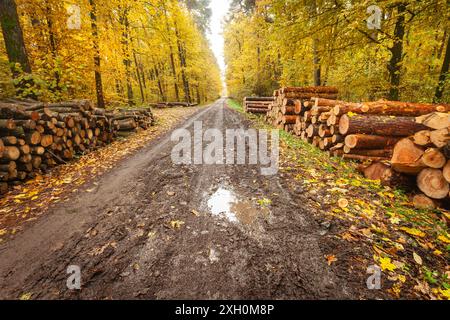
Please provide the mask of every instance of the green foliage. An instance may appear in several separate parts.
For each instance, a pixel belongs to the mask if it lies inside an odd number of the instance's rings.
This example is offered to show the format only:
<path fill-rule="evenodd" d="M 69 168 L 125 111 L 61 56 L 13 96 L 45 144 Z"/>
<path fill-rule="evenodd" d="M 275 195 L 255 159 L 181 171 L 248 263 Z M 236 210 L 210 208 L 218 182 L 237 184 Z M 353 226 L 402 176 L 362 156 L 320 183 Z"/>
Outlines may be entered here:
<path fill-rule="evenodd" d="M 380 30 L 368 30 L 367 21 L 370 15 L 366 9 L 375 2 L 367 0 L 354 1 L 351 5 L 335 1 L 285 0 L 263 0 L 257 2 L 253 10 L 248 10 L 245 5 L 245 1 L 236 1 L 225 29 L 225 57 L 227 65 L 226 79 L 230 95 L 239 98 L 249 95 L 272 95 L 273 91 L 281 86 L 296 86 L 313 85 L 314 57 L 318 59 L 321 72 L 321 85 L 338 85 L 341 99 L 353 101 L 372 100 L 386 97 L 391 85 L 388 65 L 392 55 L 391 50 L 395 39 L 394 32 L 399 15 L 396 8 L 400 2 L 392 0 L 380 1 L 376 3 L 384 14 Z M 405 16 L 405 35 L 403 41 L 403 54 L 400 66 L 400 99 L 405 100 L 423 102 L 430 102 L 434 96 L 444 58 L 450 24 L 449 19 L 450 13 L 445 0 L 425 1 L 406 1 L 407 12 Z M 450 90 L 446 88 L 443 101 L 450 101 Z"/>

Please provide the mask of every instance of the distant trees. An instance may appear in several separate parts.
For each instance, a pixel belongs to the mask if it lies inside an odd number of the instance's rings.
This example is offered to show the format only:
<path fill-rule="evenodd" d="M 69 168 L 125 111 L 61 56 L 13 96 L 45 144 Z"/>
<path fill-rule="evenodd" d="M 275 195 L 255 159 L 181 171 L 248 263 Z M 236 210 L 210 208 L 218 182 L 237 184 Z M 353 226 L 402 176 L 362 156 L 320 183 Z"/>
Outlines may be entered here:
<path fill-rule="evenodd" d="M 368 20 L 373 19 L 370 7 L 374 5 L 373 1 L 306 0 L 286 1 L 280 0 L 258 1 L 234 0 L 225 32 L 227 77 L 228 88 L 231 95 L 255 94 L 262 89 L 265 95 L 271 95 L 274 89 L 282 85 L 338 85 L 343 99 L 358 100 L 385 98 L 394 100 L 431 101 L 436 94 L 443 101 L 450 101 L 450 90 L 445 91 L 447 72 L 445 56 L 450 26 L 450 13 L 446 0 L 416 1 L 385 0 L 376 3 L 380 29 L 369 28 Z M 262 61 L 262 69 L 255 68 L 256 61 Z"/>
<path fill-rule="evenodd" d="M 180 100 L 204 102 L 219 95 L 221 91 L 220 71 L 205 36 L 211 14 L 208 0 L 148 0 L 144 1 L 126 0 L 75 0 L 68 3 L 58 0 L 6 0 L 2 0 L 0 10 L 5 47 L 0 43 L 0 63 L 6 59 L 21 65 L 24 72 L 32 71 L 33 83 L 26 87 L 26 92 L 32 92 L 42 100 L 56 100 L 78 98 L 93 98 L 101 108 L 108 102 L 118 102 L 132 104 L 162 100 Z"/>

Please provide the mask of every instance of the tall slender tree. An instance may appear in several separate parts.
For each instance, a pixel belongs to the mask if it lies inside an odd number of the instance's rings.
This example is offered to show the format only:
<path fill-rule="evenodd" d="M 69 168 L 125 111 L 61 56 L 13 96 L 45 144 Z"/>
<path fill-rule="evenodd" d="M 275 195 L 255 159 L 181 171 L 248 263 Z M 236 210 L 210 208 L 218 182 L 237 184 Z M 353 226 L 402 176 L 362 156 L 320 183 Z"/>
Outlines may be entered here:
<path fill-rule="evenodd" d="M 99 38 L 97 16 L 97 11 L 96 0 L 89 0 L 90 6 L 91 6 L 90 10 L 90 14 L 92 33 L 93 40 L 94 58 L 94 69 L 96 94 L 97 100 L 97 104 L 99 108 L 105 108 L 105 103 L 103 91 L 103 85 L 101 71 L 101 60 L 99 42 Z"/>
<path fill-rule="evenodd" d="M 14 0 L 2 0 L 0 3 L 0 22 L 7 52 L 8 58 L 11 64 L 19 64 L 21 68 L 24 72 L 31 73 L 31 68 L 26 49 L 22 30 L 17 12 L 17 7 Z M 18 70 L 12 65 L 12 70 L 15 75 L 17 75 Z"/>

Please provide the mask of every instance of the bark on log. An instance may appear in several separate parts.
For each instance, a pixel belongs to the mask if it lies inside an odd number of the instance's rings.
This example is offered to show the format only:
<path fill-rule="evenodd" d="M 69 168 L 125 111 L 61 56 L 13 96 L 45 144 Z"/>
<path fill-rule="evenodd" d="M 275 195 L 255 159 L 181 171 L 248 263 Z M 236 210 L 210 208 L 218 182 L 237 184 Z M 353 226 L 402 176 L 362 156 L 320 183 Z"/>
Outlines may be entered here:
<path fill-rule="evenodd" d="M 385 136 L 393 136 L 402 137 L 410 136 L 421 130 L 428 129 L 424 125 L 417 123 L 413 117 L 399 117 L 377 116 L 367 116 L 357 115 L 350 117 L 348 115 L 344 115 L 340 118 L 339 127 L 339 131 L 342 135 L 355 134 L 367 134 Z"/>
<path fill-rule="evenodd" d="M 345 145 L 353 149 L 377 149 L 394 146 L 401 138 L 395 137 L 378 136 L 372 135 L 354 134 L 352 135 L 348 135 L 345 139 Z"/>

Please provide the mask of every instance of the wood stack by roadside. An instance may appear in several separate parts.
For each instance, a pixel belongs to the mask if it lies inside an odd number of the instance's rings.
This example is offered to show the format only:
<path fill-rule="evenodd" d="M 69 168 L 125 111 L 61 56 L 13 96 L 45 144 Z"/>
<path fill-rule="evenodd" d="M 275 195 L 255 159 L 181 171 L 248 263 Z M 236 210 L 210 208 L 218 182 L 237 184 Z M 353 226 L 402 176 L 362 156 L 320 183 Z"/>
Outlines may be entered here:
<path fill-rule="evenodd" d="M 183 107 L 191 107 L 199 105 L 196 103 L 178 102 L 157 102 L 159 103 L 154 103 L 150 104 L 151 107 L 160 108 L 166 108 Z"/>
<path fill-rule="evenodd" d="M 274 125 L 285 130 L 291 130 L 304 140 L 335 156 L 364 163 L 360 168 L 367 178 L 381 181 L 384 185 L 415 185 L 422 192 L 413 199 L 420 206 L 430 206 L 437 199 L 449 199 L 450 167 L 450 113 L 450 105 L 415 103 L 382 100 L 373 102 L 353 103 L 326 98 L 314 97 L 308 100 L 292 100 L 280 97 L 278 103 L 268 113 L 267 120 Z M 283 88 L 277 94 L 282 96 Z"/>
<path fill-rule="evenodd" d="M 410 177 L 420 192 L 414 196 L 413 201 L 416 206 L 420 208 L 433 208 L 437 206 L 440 200 L 449 199 L 450 185 L 450 113 L 435 112 L 433 113 L 421 116 L 415 118 L 415 122 L 423 126 L 423 130 L 418 131 L 408 137 L 400 139 L 393 147 L 391 160 L 387 162 L 375 162 L 363 169 L 364 174 L 367 178 L 380 180 L 385 184 L 395 185 L 396 180 L 399 175 L 406 177 Z M 441 111 L 445 111 L 441 107 Z"/>
<path fill-rule="evenodd" d="M 244 111 L 248 113 L 261 114 L 265 114 L 269 111 L 269 106 L 274 102 L 274 98 L 272 97 L 245 97 L 243 101 L 243 105 Z"/>
<path fill-rule="evenodd" d="M 285 87 L 275 91 L 273 104 L 269 106 L 269 110 L 266 116 L 266 121 L 276 127 L 290 132 L 294 131 L 299 132 L 304 131 L 302 117 L 308 117 L 308 112 L 312 106 L 310 99 L 314 97 L 319 97 L 327 99 L 337 99 L 338 89 L 334 87 L 321 86 L 323 87 Z"/>
<path fill-rule="evenodd" d="M 33 178 L 39 172 L 73 159 L 76 154 L 84 154 L 109 143 L 119 136 L 123 136 L 141 129 L 145 129 L 152 125 L 154 120 L 150 109 L 122 110 L 124 109 L 109 110 L 94 108 L 91 102 L 87 100 L 73 101 L 57 103 L 44 103 L 31 100 L 7 100 L 0 103 L 0 193 L 6 192 L 9 185 L 15 185 L 29 178 Z"/>

